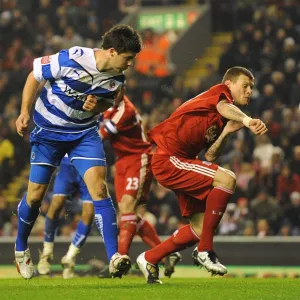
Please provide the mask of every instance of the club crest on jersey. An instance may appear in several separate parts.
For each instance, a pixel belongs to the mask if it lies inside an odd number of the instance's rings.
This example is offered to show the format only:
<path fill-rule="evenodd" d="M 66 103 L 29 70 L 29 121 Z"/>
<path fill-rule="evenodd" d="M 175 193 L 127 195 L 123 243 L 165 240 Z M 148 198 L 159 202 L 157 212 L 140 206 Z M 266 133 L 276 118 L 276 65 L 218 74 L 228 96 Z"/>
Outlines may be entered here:
<path fill-rule="evenodd" d="M 35 153 L 33 151 L 31 154 L 31 159 L 32 161 L 35 160 Z"/>
<path fill-rule="evenodd" d="M 51 57 L 49 56 L 44 56 L 43 58 L 42 56 L 41 63 L 43 65 L 50 64 L 51 60 Z"/>
<path fill-rule="evenodd" d="M 217 126 L 215 125 L 213 125 L 209 127 L 206 131 L 205 140 L 206 138 L 206 143 L 208 143 L 208 144 L 212 142 L 216 139 L 217 135 Z"/>

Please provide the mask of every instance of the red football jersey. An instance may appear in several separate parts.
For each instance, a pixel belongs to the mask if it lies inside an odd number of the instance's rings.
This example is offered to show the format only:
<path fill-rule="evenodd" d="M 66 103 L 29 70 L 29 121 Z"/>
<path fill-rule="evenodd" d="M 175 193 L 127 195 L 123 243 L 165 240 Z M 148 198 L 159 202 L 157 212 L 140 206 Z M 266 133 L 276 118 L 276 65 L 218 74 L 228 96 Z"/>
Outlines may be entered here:
<path fill-rule="evenodd" d="M 104 120 L 102 125 L 99 130 L 101 134 L 104 139 L 109 139 L 115 151 L 117 157 L 120 158 L 126 155 L 138 154 L 147 153 L 151 153 L 152 148 L 151 144 L 144 133 L 142 125 L 142 120 L 135 107 L 131 101 L 124 95 L 124 98 L 117 107 L 112 107 L 104 112 Z"/>
<path fill-rule="evenodd" d="M 184 103 L 167 119 L 150 130 L 148 134 L 151 140 L 161 149 L 168 154 L 188 158 L 194 158 L 204 149 L 210 146 L 217 138 L 220 134 L 226 122 L 219 113 L 216 108 L 221 96 L 224 95 L 228 103 L 234 103 L 228 87 L 222 83 L 214 86 L 207 91 Z"/>

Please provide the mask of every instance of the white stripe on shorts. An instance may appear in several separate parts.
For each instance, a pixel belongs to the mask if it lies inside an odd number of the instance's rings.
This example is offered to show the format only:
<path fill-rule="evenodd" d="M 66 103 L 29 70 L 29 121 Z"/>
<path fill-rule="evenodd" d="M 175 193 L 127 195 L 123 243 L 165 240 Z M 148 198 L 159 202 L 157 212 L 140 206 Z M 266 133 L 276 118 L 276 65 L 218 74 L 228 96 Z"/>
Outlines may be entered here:
<path fill-rule="evenodd" d="M 144 153 L 141 156 L 141 166 L 140 170 L 139 187 L 137 193 L 136 199 L 139 201 L 142 195 L 144 184 L 146 179 L 146 175 L 148 160 L 148 155 Z"/>
<path fill-rule="evenodd" d="M 206 167 L 198 165 L 199 164 L 193 164 L 185 162 L 181 162 L 177 157 L 173 156 L 171 156 L 170 159 L 171 162 L 176 168 L 185 170 L 190 171 L 196 172 L 209 177 L 214 178 L 216 171 Z"/>

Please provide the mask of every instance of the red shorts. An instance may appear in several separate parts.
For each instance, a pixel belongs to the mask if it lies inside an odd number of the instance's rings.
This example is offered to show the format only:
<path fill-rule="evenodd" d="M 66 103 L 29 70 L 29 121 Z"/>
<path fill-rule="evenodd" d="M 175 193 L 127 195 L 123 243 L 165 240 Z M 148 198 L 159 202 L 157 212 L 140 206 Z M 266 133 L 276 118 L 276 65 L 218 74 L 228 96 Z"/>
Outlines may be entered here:
<path fill-rule="evenodd" d="M 214 177 L 219 165 L 196 159 L 188 159 L 174 156 L 170 156 L 166 154 L 159 154 L 155 153 L 152 158 L 152 172 L 159 183 L 175 192 L 178 198 L 179 203 L 182 216 L 189 216 L 199 212 L 205 212 L 206 198 L 211 190 Z"/>
<path fill-rule="evenodd" d="M 145 201 L 147 197 L 153 177 L 151 169 L 151 161 L 152 155 L 145 154 L 136 154 L 128 156 L 125 156 L 117 160 L 115 165 L 116 171 L 114 181 L 117 202 L 120 202 L 123 195 L 128 195 L 132 196 L 139 201 Z"/>

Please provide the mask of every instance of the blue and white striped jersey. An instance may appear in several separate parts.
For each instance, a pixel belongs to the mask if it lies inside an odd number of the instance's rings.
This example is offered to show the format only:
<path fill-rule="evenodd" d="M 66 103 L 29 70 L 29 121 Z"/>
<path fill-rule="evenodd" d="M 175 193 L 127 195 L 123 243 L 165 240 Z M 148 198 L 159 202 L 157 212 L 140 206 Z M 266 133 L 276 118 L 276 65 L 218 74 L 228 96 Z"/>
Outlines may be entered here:
<path fill-rule="evenodd" d="M 35 59 L 34 62 L 33 73 L 36 80 L 40 82 L 46 79 L 46 83 L 35 105 L 34 118 L 34 122 L 41 128 L 56 132 L 73 133 L 82 132 L 91 128 L 97 125 L 97 114 L 90 112 L 84 111 L 82 107 L 87 95 L 94 95 L 98 97 L 100 102 L 102 98 L 112 103 L 119 87 L 123 85 L 125 78 L 124 74 L 113 71 L 105 72 L 100 72 L 96 67 L 96 62 L 93 49 L 75 46 L 67 50 L 62 50 L 56 54 Z"/>

